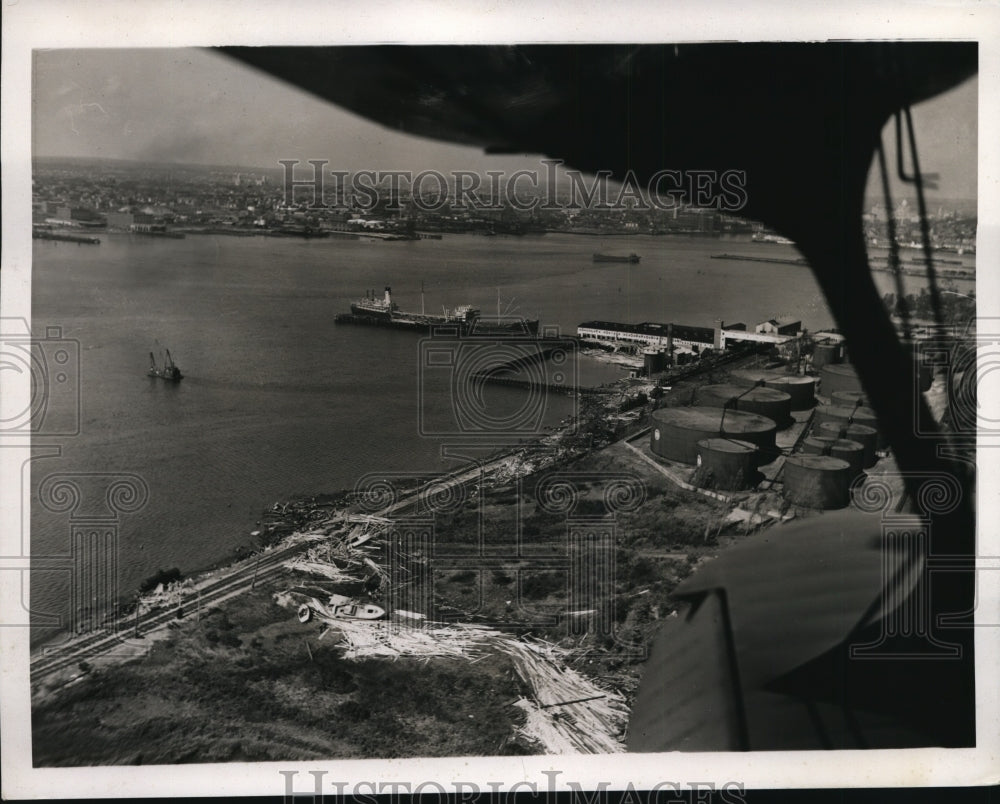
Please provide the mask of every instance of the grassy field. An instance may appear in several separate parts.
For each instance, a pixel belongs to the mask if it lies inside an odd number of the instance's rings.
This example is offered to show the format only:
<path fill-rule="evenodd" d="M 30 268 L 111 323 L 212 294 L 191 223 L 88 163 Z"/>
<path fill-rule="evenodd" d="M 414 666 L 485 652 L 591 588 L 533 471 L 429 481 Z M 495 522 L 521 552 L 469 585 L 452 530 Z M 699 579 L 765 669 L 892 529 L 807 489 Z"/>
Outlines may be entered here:
<path fill-rule="evenodd" d="M 260 589 L 223 607 L 178 623 L 169 639 L 155 643 L 146 658 L 123 665 L 94 669 L 89 677 L 36 706 L 32 716 L 35 765 L 150 764 L 368 757 L 479 755 L 530 751 L 510 739 L 520 712 L 509 705 L 521 695 L 520 682 L 503 659 L 471 665 L 466 661 L 445 658 L 422 661 L 344 660 L 331 637 L 320 640 L 316 622 L 301 624 L 288 611 L 274 604 L 269 591 Z"/>

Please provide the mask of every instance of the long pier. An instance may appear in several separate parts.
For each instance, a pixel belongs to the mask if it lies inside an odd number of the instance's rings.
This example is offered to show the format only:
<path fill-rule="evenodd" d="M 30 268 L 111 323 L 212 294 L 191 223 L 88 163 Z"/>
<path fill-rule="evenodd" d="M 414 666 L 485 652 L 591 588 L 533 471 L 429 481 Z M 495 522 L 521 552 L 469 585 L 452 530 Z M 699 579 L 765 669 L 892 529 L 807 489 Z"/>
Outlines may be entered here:
<path fill-rule="evenodd" d="M 603 393 L 600 389 L 560 383 L 542 382 L 509 376 L 507 373 L 549 360 L 554 353 L 565 350 L 565 343 L 561 342 L 547 347 L 540 348 L 536 351 L 507 361 L 488 370 L 479 372 L 473 375 L 474 380 L 494 384 L 527 389 L 543 389 L 548 392 L 569 395 Z"/>
<path fill-rule="evenodd" d="M 480 373 L 482 375 L 486 375 L 491 376 L 505 372 L 512 372 L 517 370 L 534 364 L 543 362 L 551 357 L 553 353 L 563 350 L 565 347 L 564 343 L 558 346 L 554 345 L 520 357 L 512 359 Z M 530 342 L 537 343 L 537 341 L 528 341 Z"/>

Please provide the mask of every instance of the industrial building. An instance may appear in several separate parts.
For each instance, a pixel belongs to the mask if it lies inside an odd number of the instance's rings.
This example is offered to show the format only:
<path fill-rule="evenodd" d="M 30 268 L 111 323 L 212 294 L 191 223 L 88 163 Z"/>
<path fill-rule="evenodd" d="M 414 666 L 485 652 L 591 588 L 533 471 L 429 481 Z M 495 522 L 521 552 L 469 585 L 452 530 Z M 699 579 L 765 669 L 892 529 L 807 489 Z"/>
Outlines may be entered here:
<path fill-rule="evenodd" d="M 762 322 L 755 327 L 755 332 L 759 334 L 770 334 L 789 335 L 793 336 L 802 331 L 801 321 L 785 318 L 783 319 L 772 319 Z"/>
<path fill-rule="evenodd" d="M 672 348 L 685 347 L 695 352 L 715 347 L 715 332 L 712 328 L 687 326 L 668 323 L 645 322 L 637 324 L 629 324 L 605 321 L 590 321 L 579 324 L 577 332 L 580 339 L 622 343 L 638 346 Z"/>
<path fill-rule="evenodd" d="M 665 323 L 645 322 L 634 324 L 605 321 L 587 321 L 578 325 L 577 334 L 581 339 L 642 347 L 656 347 L 688 350 L 697 353 L 705 349 L 726 349 L 730 342 L 748 342 L 781 345 L 801 335 L 801 322 L 768 321 L 758 325 L 752 333 L 744 323 L 726 324 L 721 320 L 717 320 L 712 328 Z"/>

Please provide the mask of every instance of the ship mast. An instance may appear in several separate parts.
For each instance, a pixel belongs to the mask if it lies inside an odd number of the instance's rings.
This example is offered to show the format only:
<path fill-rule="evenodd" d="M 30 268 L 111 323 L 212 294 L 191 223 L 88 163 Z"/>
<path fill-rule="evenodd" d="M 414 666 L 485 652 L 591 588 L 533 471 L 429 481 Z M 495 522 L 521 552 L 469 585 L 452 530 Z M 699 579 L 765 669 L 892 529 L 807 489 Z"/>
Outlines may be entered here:
<path fill-rule="evenodd" d="M 421 285 L 421 316 L 425 315 L 425 310 L 424 287 L 424 283 L 422 280 Z"/>

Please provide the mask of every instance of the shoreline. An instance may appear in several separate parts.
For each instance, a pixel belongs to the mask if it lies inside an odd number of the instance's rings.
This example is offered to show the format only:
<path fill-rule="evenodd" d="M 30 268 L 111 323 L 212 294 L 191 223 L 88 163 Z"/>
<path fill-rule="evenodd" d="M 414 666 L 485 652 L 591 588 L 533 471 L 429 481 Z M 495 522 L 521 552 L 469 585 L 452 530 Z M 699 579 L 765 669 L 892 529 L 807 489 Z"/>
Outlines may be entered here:
<path fill-rule="evenodd" d="M 270 551 L 287 547 L 287 539 L 301 534 L 310 521 L 310 516 L 321 510 L 328 510 L 331 518 L 338 509 L 346 515 L 358 512 L 358 502 L 351 499 L 355 489 L 343 489 L 337 492 L 327 492 L 311 495 L 302 494 L 272 503 L 270 507 L 262 509 L 258 529 L 247 534 L 247 539 L 256 539 L 260 542 L 243 553 L 240 546 L 227 552 L 216 560 L 184 572 L 176 583 L 185 586 L 195 586 L 215 579 L 220 574 L 240 572 L 243 564 Z M 47 651 L 64 643 L 87 638 L 106 631 L 106 625 L 117 623 L 118 629 L 109 633 L 127 634 L 129 627 L 124 624 L 144 599 L 150 598 L 155 592 L 139 593 L 138 588 L 133 593 L 119 594 L 110 611 L 104 612 L 100 627 L 74 635 L 67 630 L 59 631 L 30 644 L 29 654 L 32 661 L 41 658 Z M 551 442 L 576 426 L 574 419 L 531 441 L 501 448 L 481 459 L 477 466 L 511 459 L 523 453 L 534 450 L 543 455 L 551 450 Z M 271 531 L 279 531 L 280 535 L 267 541 L 266 516 L 280 508 L 280 514 L 292 520 L 292 524 L 271 526 Z M 468 472 L 468 467 L 460 467 L 431 477 L 425 481 L 424 487 L 444 482 Z M 404 495 L 414 493 L 419 487 L 415 484 L 412 488 L 404 488 Z M 599 394 L 611 393 L 610 388 L 600 388 Z M 144 579 L 143 584 L 154 577 L 155 573 Z"/>
<path fill-rule="evenodd" d="M 328 715 L 346 715 L 343 729 L 324 751 L 344 759 L 366 751 L 378 729 L 355 717 L 356 710 L 391 719 L 413 711 L 460 711 L 462 728 L 476 729 L 471 719 L 489 718 L 494 732 L 482 755 L 558 753 L 556 739 L 600 742 L 598 753 L 627 750 L 624 735 L 647 664 L 636 646 L 649 647 L 667 618 L 684 616 L 688 604 L 673 597 L 675 588 L 705 563 L 719 558 L 750 535 L 792 518 L 822 518 L 825 512 L 784 503 L 772 485 L 724 495 L 689 477 L 692 467 L 656 460 L 645 446 L 648 415 L 628 424 L 619 419 L 613 393 L 549 435 L 498 450 L 475 464 L 412 483 L 378 507 L 349 492 L 298 498 L 270 506 L 290 529 L 259 550 L 260 583 L 252 556 L 190 578 L 158 597 L 159 607 L 137 617 L 146 651 L 128 656 L 71 655 L 32 675 L 32 707 L 44 725 L 41 765 L 71 765 L 87 738 L 89 752 L 107 764 L 134 764 L 136 756 L 171 762 L 192 746 L 172 737 L 212 707 L 227 706 L 227 728 L 256 730 L 258 708 L 274 700 L 275 720 L 253 743 L 253 757 L 294 761 L 302 758 L 278 736 L 312 707 L 329 701 Z M 601 487 L 584 481 L 573 494 L 590 516 L 614 516 L 622 529 L 613 546 L 615 563 L 613 639 L 573 617 L 597 613 L 598 609 L 572 610 L 546 559 L 534 569 L 531 556 L 564 540 L 565 518 L 548 510 L 540 492 L 550 471 L 593 477 L 634 476 L 644 490 L 637 507 L 614 511 Z M 434 510 L 434 542 L 414 541 L 404 555 L 405 577 L 393 570 L 391 520 L 428 514 L 422 505 L 440 492 L 446 506 Z M 682 371 L 671 381 L 676 399 L 757 357 L 749 352 Z M 133 722 L 142 739 L 131 741 L 103 728 L 121 707 L 148 701 L 167 707 L 179 688 L 186 703 L 184 711 L 138 714 Z M 460 548 L 509 537 L 515 521 L 529 553 L 499 553 L 485 565 Z M 383 608 L 384 622 L 340 621 L 332 607 L 337 597 Z M 375 738 L 387 758 L 420 756 L 422 737 L 408 734 L 387 742 Z M 361 512 L 384 530 L 360 550 L 348 540 Z M 330 678 L 380 678 L 381 690 L 363 682 L 330 698 Z M 597 719 L 598 727 L 556 729 L 560 712 Z M 418 703 L 411 694 L 385 695 L 423 678 Z M 546 666 L 518 667 L 534 651 L 546 658 Z M 427 630 L 393 627 L 411 619 L 427 620 Z M 215 733 L 200 731 L 192 744 L 214 745 Z M 456 699 L 454 689 L 468 687 L 479 693 Z M 79 724 L 79 733 L 63 734 L 61 723 Z M 812 412 L 795 420 L 808 427 Z M 620 713 L 604 712 L 602 698 Z M 549 711 L 555 705 L 577 709 Z"/>
<path fill-rule="evenodd" d="M 289 537 L 302 533 L 320 508 L 332 514 L 339 509 L 345 515 L 358 512 L 358 502 L 350 499 L 355 490 L 342 489 L 338 492 L 296 496 L 262 509 L 258 536 L 247 534 L 248 538 L 261 540 L 242 555 L 239 547 L 210 563 L 183 573 L 178 583 L 185 586 L 195 586 L 244 569 L 246 562 L 271 551 L 283 549 Z M 476 463 L 477 470 L 492 465 L 493 474 L 482 474 L 483 486 L 475 485 L 476 495 L 490 487 L 490 481 L 497 485 L 508 483 L 515 477 L 510 464 L 534 466 L 532 473 L 555 463 L 570 463 L 597 453 L 603 446 L 574 444 L 567 446 L 562 442 L 577 431 L 578 418 L 573 418 L 529 441 L 499 448 Z M 118 623 L 118 634 L 127 631 L 124 623 L 151 593 L 140 595 L 136 589 L 134 593 L 120 595 L 115 603 L 117 616 L 112 619 L 111 612 L 105 614 L 101 624 Z M 60 630 L 30 646 L 32 660 L 42 656 L 46 650 L 58 644 L 88 638 L 104 630 L 100 628 L 76 635 Z M 643 423 L 624 419 L 620 411 L 605 410 L 599 417 L 616 435 L 614 441 L 630 438 Z M 622 377 L 595 389 L 595 399 L 605 399 L 615 394 L 633 392 L 637 388 L 635 379 Z M 614 360 L 622 355 L 598 349 L 587 349 L 587 357 L 627 369 L 641 366 L 641 360 L 634 358 L 636 367 Z M 428 479 L 423 487 L 449 481 L 471 471 L 466 467 L 460 467 Z M 267 515 L 279 509 L 281 516 L 291 519 L 291 524 L 276 524 L 269 529 L 281 533 L 277 538 L 267 539 Z M 701 366 L 692 375 L 690 367 L 681 372 L 681 383 L 725 366 L 712 365 Z M 749 355 L 735 355 L 731 359 L 749 359 Z M 404 489 L 404 495 L 412 493 L 410 489 Z"/>

